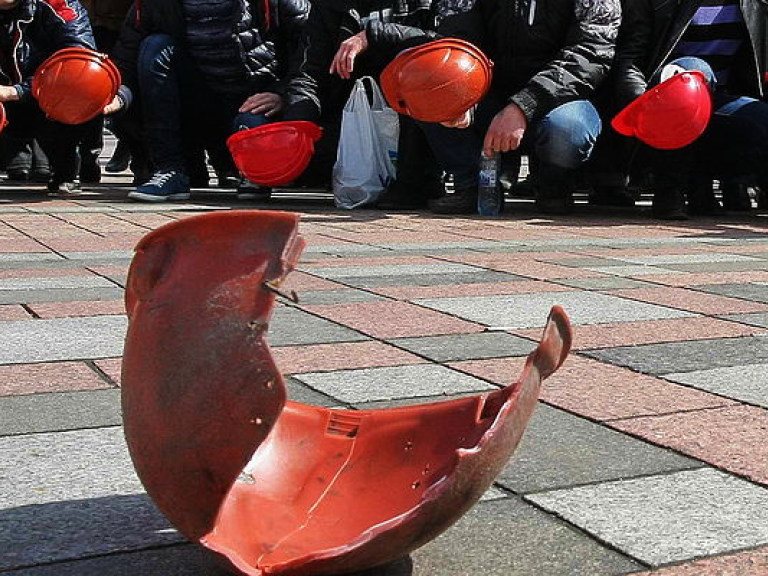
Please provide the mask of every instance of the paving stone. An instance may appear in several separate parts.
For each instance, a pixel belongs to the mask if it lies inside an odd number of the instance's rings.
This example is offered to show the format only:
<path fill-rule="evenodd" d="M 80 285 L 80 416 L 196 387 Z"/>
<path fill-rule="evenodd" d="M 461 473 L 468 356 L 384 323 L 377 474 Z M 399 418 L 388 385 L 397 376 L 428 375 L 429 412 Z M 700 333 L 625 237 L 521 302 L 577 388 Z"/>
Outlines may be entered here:
<path fill-rule="evenodd" d="M 86 316 L 119 315 L 125 314 L 125 307 L 124 298 L 113 300 L 77 300 L 66 302 L 30 302 L 26 305 L 37 317 L 42 318 L 79 317 Z"/>
<path fill-rule="evenodd" d="M 590 267 L 586 269 L 602 274 L 613 275 L 621 277 L 640 277 L 671 274 L 676 271 L 672 268 L 646 265 L 615 265 L 611 266 L 600 266 Z"/>
<path fill-rule="evenodd" d="M 291 401 L 316 406 L 333 407 L 339 405 L 339 401 L 327 395 L 313 389 L 293 377 L 287 377 L 285 380 L 288 398 Z"/>
<path fill-rule="evenodd" d="M 699 370 L 691 372 L 665 374 L 666 379 L 720 395 L 768 408 L 768 388 L 767 384 L 768 363 Z"/>
<path fill-rule="evenodd" d="M 114 315 L 80 318 L 68 318 L 45 320 L 16 321 L 0 323 L 0 342 L 14 342 L 14 346 L 0 348 L 0 364 L 10 364 L 99 358 L 121 356 L 127 325 L 127 317 Z"/>
<path fill-rule="evenodd" d="M 348 328 L 292 307 L 283 306 L 275 309 L 270 324 L 268 338 L 270 346 L 277 347 L 336 342 L 345 342 L 367 340 L 366 336 Z"/>
<path fill-rule="evenodd" d="M 552 281 L 559 284 L 583 290 L 605 291 L 626 289 L 645 288 L 653 285 L 652 283 L 627 278 L 610 276 L 612 277 L 581 278 L 554 280 Z"/>
<path fill-rule="evenodd" d="M 731 272 L 761 270 L 768 270 L 768 261 L 755 259 L 754 261 L 718 262 L 690 264 L 668 264 L 664 266 L 667 269 L 682 272 L 700 273 L 715 272 Z"/>
<path fill-rule="evenodd" d="M 423 363 L 423 359 L 415 355 L 384 343 L 375 341 L 355 342 L 271 348 L 272 357 L 283 374 L 288 374 L 382 366 L 387 366 Z"/>
<path fill-rule="evenodd" d="M 529 340 L 501 332 L 481 332 L 483 333 L 459 334 L 444 336 L 429 336 L 414 338 L 398 338 L 389 341 L 393 344 L 436 362 L 458 361 L 463 360 L 515 356 L 527 356 L 537 345 Z"/>
<path fill-rule="evenodd" d="M 413 576 L 429 576 L 450 574 L 460 576 L 480 575 L 487 576 L 560 576 L 565 574 L 599 576 L 623 573 L 638 569 L 641 565 L 622 555 L 601 545 L 554 518 L 513 497 L 478 504 L 451 528 L 435 540 L 413 553 Z"/>
<path fill-rule="evenodd" d="M 650 572 L 635 573 L 634 576 L 700 576 L 704 575 L 715 576 L 761 576 L 768 573 L 768 547 L 763 547 L 755 550 L 751 550 L 710 558 L 697 560 L 683 564 L 664 568 Z"/>
<path fill-rule="evenodd" d="M 0 366 L 0 396 L 31 394 L 47 392 L 59 392 L 81 390 L 90 390 L 108 388 L 109 384 L 102 380 L 85 362 L 58 362 L 56 363 L 44 363 Z"/>
<path fill-rule="evenodd" d="M 353 277 L 399 276 L 436 275 L 442 274 L 447 275 L 480 273 L 481 269 L 463 264 L 441 263 L 431 264 L 404 264 L 373 266 L 356 266 L 318 267 L 309 269 L 305 271 L 324 278 L 336 280 Z"/>
<path fill-rule="evenodd" d="M 689 372 L 715 368 L 768 362 L 768 336 L 759 336 L 651 344 L 599 350 L 584 351 L 585 354 L 607 363 L 625 366 L 644 373 L 658 375 L 681 372 Z"/>
<path fill-rule="evenodd" d="M 527 498 L 631 556 L 654 565 L 686 560 L 705 555 L 712 555 L 768 543 L 768 490 L 713 469 L 702 469 L 581 487 L 532 495 Z"/>
<path fill-rule="evenodd" d="M 135 474 L 126 449 L 121 427 L 0 438 L 0 482 L 4 487 L 0 495 L 0 532 L 5 543 L 0 550 L 0 570 L 92 555 L 159 545 L 181 539 L 146 496 Z"/>
<path fill-rule="evenodd" d="M 115 300 L 123 297 L 123 290 L 113 284 L 109 287 L 83 288 L 79 288 L 75 291 L 69 288 L 32 290 L 8 290 L 0 291 L 0 304 L 23 304 L 33 302 L 62 302 L 74 300 Z"/>
<path fill-rule="evenodd" d="M 752 262 L 759 261 L 759 258 L 729 253 L 717 253 L 711 252 L 694 254 L 690 253 L 680 254 L 649 255 L 645 256 L 634 256 L 620 255 L 616 256 L 617 260 L 638 264 L 649 265 L 686 264 L 711 263 L 740 262 Z"/>
<path fill-rule="evenodd" d="M 357 276 L 347 277 L 338 280 L 350 286 L 362 288 L 371 288 L 391 286 L 431 286 L 491 283 L 510 282 L 524 280 L 521 276 L 504 272 L 478 269 L 474 272 L 467 273 L 401 274 L 389 276 Z"/>
<path fill-rule="evenodd" d="M 496 388 L 483 381 L 442 366 L 419 364 L 418 365 L 346 370 L 324 373 L 319 372 L 296 375 L 295 378 L 317 390 L 347 403 L 359 403 L 399 398 L 454 394 L 459 392 L 484 391 Z"/>
<path fill-rule="evenodd" d="M 114 389 L 52 393 L 0 397 L 0 411 L 3 415 L 0 425 L 0 436 L 69 430 L 117 425 L 121 423 L 120 392 Z"/>
<path fill-rule="evenodd" d="M 31 319 L 31 316 L 25 308 L 19 305 L 0 305 L 0 321 L 27 320 Z"/>
<path fill-rule="evenodd" d="M 568 291 L 564 292 L 544 292 L 535 294 L 458 298 L 430 299 L 415 300 L 417 304 L 489 326 L 505 328 L 524 328 L 543 327 L 552 306 L 558 305 L 562 306 L 574 324 L 591 324 L 688 317 L 694 314 L 660 306 L 638 302 L 598 293 L 581 291 Z"/>
<path fill-rule="evenodd" d="M 497 480 L 499 484 L 517 493 L 527 493 L 571 486 L 700 467 L 701 463 L 639 440 L 555 408 L 540 404 L 531 420 L 520 445 Z"/>
<path fill-rule="evenodd" d="M 697 286 L 696 289 L 702 291 L 714 294 L 758 302 L 768 303 L 768 283 L 749 283 L 745 284 L 732 284 L 702 285 Z"/>
<path fill-rule="evenodd" d="M 724 319 L 760 327 L 768 328 L 768 313 L 753 313 L 751 314 L 734 314 L 723 316 Z"/>
<path fill-rule="evenodd" d="M 8 572 L 9 576 L 185 576 L 231 576 L 232 573 L 216 565 L 211 556 L 199 546 L 188 544 L 180 544 L 161 548 L 124 553 L 117 553 L 106 556 L 33 567 Z"/>
<path fill-rule="evenodd" d="M 343 289 L 339 290 L 325 290 L 302 292 L 299 296 L 299 303 L 303 306 L 314 305 L 341 304 L 353 302 L 365 302 L 385 299 L 383 297 L 366 291 L 350 289 Z"/>
<path fill-rule="evenodd" d="M 652 287 L 625 291 L 617 291 L 613 295 L 626 297 L 632 299 L 706 315 L 721 315 L 729 313 L 740 313 L 763 312 L 768 310 L 768 304 L 727 297 L 713 294 L 707 294 L 698 290 L 676 287 Z"/>
<path fill-rule="evenodd" d="M 64 289 L 77 290 L 85 288 L 91 288 L 116 287 L 113 283 L 100 276 L 92 275 L 80 275 L 76 276 L 65 276 L 30 278 L 0 278 L 0 292 L 11 291 L 25 291 L 59 289 Z"/>
<path fill-rule="evenodd" d="M 504 294 L 527 294 L 542 291 L 565 291 L 569 288 L 542 281 L 530 280 L 512 280 L 514 281 L 463 284 L 459 287 L 463 297 Z M 409 301 L 417 299 L 452 297 L 456 295 L 459 288 L 452 284 L 443 284 L 428 286 L 387 286 L 368 287 L 372 291 L 396 299 Z"/>

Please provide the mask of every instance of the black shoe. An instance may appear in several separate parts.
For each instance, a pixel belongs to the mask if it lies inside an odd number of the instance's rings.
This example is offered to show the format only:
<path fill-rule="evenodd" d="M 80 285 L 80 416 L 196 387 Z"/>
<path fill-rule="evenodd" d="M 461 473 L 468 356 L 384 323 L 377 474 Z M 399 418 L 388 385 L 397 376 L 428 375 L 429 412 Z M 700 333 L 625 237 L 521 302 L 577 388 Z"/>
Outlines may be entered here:
<path fill-rule="evenodd" d="M 572 194 L 565 194 L 559 197 L 553 196 L 536 198 L 535 202 L 535 206 L 538 212 L 548 215 L 567 215 L 573 213 L 574 202 Z"/>
<path fill-rule="evenodd" d="M 686 212 L 685 195 L 683 191 L 677 188 L 667 188 L 654 191 L 651 214 L 653 218 L 661 220 L 672 221 L 683 221 L 688 219 L 688 213 Z"/>
<path fill-rule="evenodd" d="M 51 173 L 49 169 L 45 168 L 41 168 L 39 169 L 34 169 L 31 174 L 30 180 L 37 183 L 46 183 L 50 181 L 51 177 Z"/>
<path fill-rule="evenodd" d="M 244 178 L 241 178 L 236 186 L 237 195 L 236 193 L 237 200 L 246 201 L 265 202 L 270 200 L 272 190 L 268 187 L 262 187 L 251 182 Z"/>
<path fill-rule="evenodd" d="M 81 183 L 94 184 L 101 182 L 101 169 L 98 163 L 94 160 L 92 161 L 83 161 L 81 165 L 79 173 L 80 175 L 80 179 Z"/>
<path fill-rule="evenodd" d="M 7 180 L 17 182 L 25 182 L 29 180 L 30 174 L 28 170 L 22 169 L 9 169 L 7 172 Z"/>
<path fill-rule="evenodd" d="M 723 208 L 728 211 L 747 212 L 752 209 L 752 203 L 747 185 L 739 182 L 721 182 Z"/>
<path fill-rule="evenodd" d="M 595 186 L 593 191 L 589 196 L 589 204 L 596 206 L 615 207 L 633 207 L 635 204 L 635 199 L 627 190 L 624 186 Z"/>
<path fill-rule="evenodd" d="M 129 146 L 122 141 L 118 140 L 112 156 L 103 169 L 109 173 L 117 173 L 122 172 L 128 169 L 131 159 L 131 154 Z"/>
<path fill-rule="evenodd" d="M 478 191 L 476 186 L 471 187 L 458 188 L 453 192 L 432 200 L 428 202 L 429 209 L 436 214 L 477 214 Z"/>

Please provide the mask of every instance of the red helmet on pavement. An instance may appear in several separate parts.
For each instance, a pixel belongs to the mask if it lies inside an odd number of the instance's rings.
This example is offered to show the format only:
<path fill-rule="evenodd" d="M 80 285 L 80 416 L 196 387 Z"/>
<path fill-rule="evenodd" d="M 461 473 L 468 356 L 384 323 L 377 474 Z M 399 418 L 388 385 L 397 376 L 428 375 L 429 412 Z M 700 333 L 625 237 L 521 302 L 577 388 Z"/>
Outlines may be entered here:
<path fill-rule="evenodd" d="M 278 186 L 285 185 L 293 181 L 306 169 L 314 152 L 314 143 L 321 137 L 322 131 L 318 125 L 307 121 L 286 121 L 272 123 L 246 130 L 237 132 L 228 138 L 227 145 L 238 169 L 249 181 L 266 186 Z"/>
<path fill-rule="evenodd" d="M 112 101 L 121 83 L 119 71 L 106 55 L 87 48 L 73 47 L 59 50 L 42 63 L 35 73 L 32 82 L 32 93 L 47 116 L 57 121 L 68 124 L 81 124 L 99 115 L 107 104 Z"/>
<path fill-rule="evenodd" d="M 399 113 L 427 122 L 446 122 L 458 118 L 478 102 L 487 92 L 490 86 L 492 74 L 492 63 L 481 50 L 470 43 L 459 39 L 446 38 L 401 51 L 383 71 L 380 78 L 382 90 L 390 106 Z"/>
<path fill-rule="evenodd" d="M 634 136 L 650 146 L 660 149 L 675 149 L 689 145 L 703 133 L 707 126 L 712 113 L 712 100 L 705 76 L 702 72 L 696 70 L 683 72 L 675 75 L 651 89 L 633 101 L 614 117 L 611 124 L 617 132 L 627 136 Z"/>

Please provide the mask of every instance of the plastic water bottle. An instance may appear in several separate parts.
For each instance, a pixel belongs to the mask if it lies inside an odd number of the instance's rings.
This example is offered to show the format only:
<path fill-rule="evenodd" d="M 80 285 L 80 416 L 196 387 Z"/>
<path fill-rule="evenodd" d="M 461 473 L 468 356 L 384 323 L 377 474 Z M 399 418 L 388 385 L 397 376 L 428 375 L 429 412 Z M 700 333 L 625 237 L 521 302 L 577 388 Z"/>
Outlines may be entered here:
<path fill-rule="evenodd" d="M 504 210 L 504 193 L 498 181 L 499 157 L 499 153 L 495 152 L 490 156 L 481 153 L 478 183 L 478 213 L 483 216 L 497 216 Z"/>

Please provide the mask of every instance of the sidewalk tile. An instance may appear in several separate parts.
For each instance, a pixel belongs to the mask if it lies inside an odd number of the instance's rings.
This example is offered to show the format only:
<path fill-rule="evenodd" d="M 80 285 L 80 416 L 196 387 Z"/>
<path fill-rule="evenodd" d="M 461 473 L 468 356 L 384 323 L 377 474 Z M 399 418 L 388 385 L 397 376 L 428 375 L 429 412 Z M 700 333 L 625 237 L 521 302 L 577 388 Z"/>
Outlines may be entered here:
<path fill-rule="evenodd" d="M 768 547 L 762 547 L 757 549 L 694 561 L 679 565 L 667 567 L 651 572 L 643 572 L 633 573 L 634 576 L 762 576 L 768 573 Z"/>
<path fill-rule="evenodd" d="M 763 303 L 768 303 L 768 281 L 759 282 L 732 284 L 726 284 L 706 285 L 698 286 L 697 289 L 709 293 L 723 296 L 743 299 Z"/>
<path fill-rule="evenodd" d="M 116 386 L 120 386 L 121 380 L 121 376 L 122 358 L 106 358 L 102 359 L 94 360 L 94 363 Z"/>
<path fill-rule="evenodd" d="M 670 415 L 614 421 L 610 425 L 618 429 L 644 438 L 655 443 L 664 445 L 710 463 L 718 467 L 749 478 L 754 481 L 768 486 L 768 410 L 751 406 L 735 406 Z"/>
<path fill-rule="evenodd" d="M 768 387 L 766 377 L 768 373 L 768 363 L 709 369 L 680 373 L 673 373 L 665 375 L 666 379 L 744 402 L 768 408 Z"/>
<path fill-rule="evenodd" d="M 369 367 L 411 364 L 425 362 L 421 358 L 392 346 L 375 341 L 308 345 L 271 348 L 272 358 L 283 374 L 289 374 Z"/>
<path fill-rule="evenodd" d="M 768 313 L 759 313 L 755 314 L 737 314 L 724 316 L 723 319 L 746 324 L 753 326 L 756 326 L 764 328 L 768 328 Z"/>
<path fill-rule="evenodd" d="M 5 396 L 81 390 L 92 390 L 110 387 L 92 369 L 82 362 L 55 362 L 57 363 L 23 364 L 0 366 L 0 396 Z"/>
<path fill-rule="evenodd" d="M 758 312 L 768 312 L 768 304 L 763 303 L 752 297 L 752 302 L 745 300 L 712 294 L 707 294 L 689 289 L 668 287 L 622 290 L 610 292 L 614 295 L 702 314 L 717 315 Z M 762 291 L 768 296 L 767 285 Z M 696 288 L 701 291 L 701 286 Z"/>
<path fill-rule="evenodd" d="M 531 501 L 583 529 L 627 554 L 655 566 L 661 564 L 692 559 L 700 556 L 717 554 L 768 543 L 768 490 L 713 469 L 699 469 L 536 494 L 526 497 Z"/>
<path fill-rule="evenodd" d="M 17 304 L 0 304 L 0 321 L 27 320 L 31 319 L 31 316 L 25 308 Z"/>
<path fill-rule="evenodd" d="M 104 300 L 86 300 L 63 302 L 46 302 L 42 303 L 32 302 L 29 303 L 29 309 L 41 318 L 49 319 L 53 318 L 72 317 L 102 316 L 109 315 L 120 315 L 125 314 L 125 307 L 124 300 L 122 299 Z"/>
<path fill-rule="evenodd" d="M 368 291 L 346 288 L 330 290 L 304 291 L 298 294 L 299 304 L 304 307 L 313 305 L 344 304 L 356 302 L 365 302 L 385 299 L 383 297 L 372 293 Z"/>
<path fill-rule="evenodd" d="M 563 287 L 541 281 L 521 280 L 501 282 L 474 283 L 472 278 L 464 278 L 468 283 L 462 283 L 460 289 L 453 284 L 408 286 L 376 286 L 370 288 L 373 292 L 401 300 L 408 300 L 449 297 L 455 296 L 460 292 L 460 296 L 480 296 L 504 294 L 525 294 L 543 291 L 567 291 L 568 287 Z"/>
<path fill-rule="evenodd" d="M 768 281 L 768 271 L 761 270 L 759 271 L 742 271 L 730 272 L 726 271 L 706 273 L 671 274 L 662 276 L 654 276 L 648 279 L 654 283 L 680 287 L 692 287 L 701 285 L 716 284 L 724 284 L 756 282 L 764 282 Z"/>
<path fill-rule="evenodd" d="M 270 323 L 268 338 L 269 344 L 274 347 L 354 341 L 367 340 L 365 336 L 355 331 L 325 319 L 315 316 L 297 308 L 283 306 L 275 309 Z"/>
<path fill-rule="evenodd" d="M 527 356 L 535 347 L 537 343 L 502 332 L 481 332 L 482 333 L 448 335 L 444 336 L 427 336 L 412 338 L 399 338 L 390 340 L 389 342 L 435 362 L 443 362 L 515 356 Z"/>

